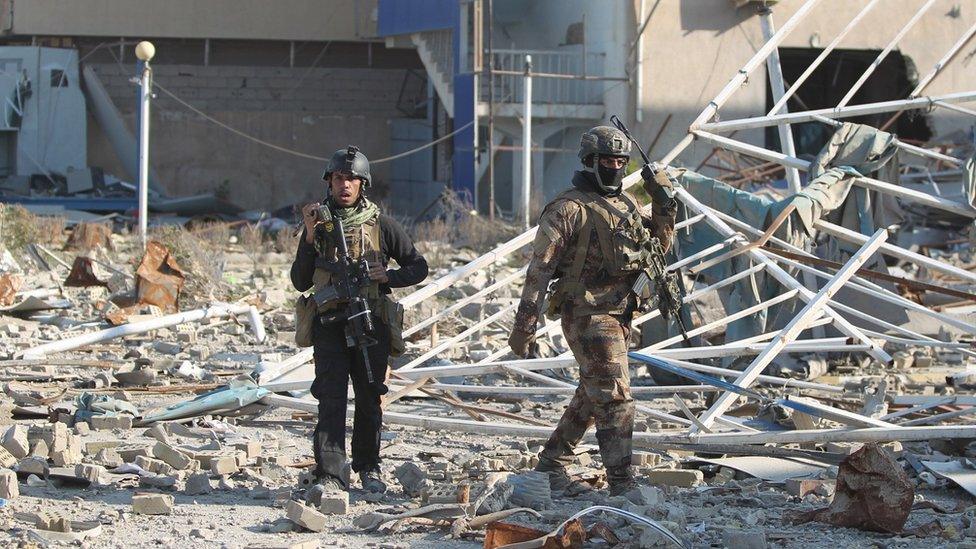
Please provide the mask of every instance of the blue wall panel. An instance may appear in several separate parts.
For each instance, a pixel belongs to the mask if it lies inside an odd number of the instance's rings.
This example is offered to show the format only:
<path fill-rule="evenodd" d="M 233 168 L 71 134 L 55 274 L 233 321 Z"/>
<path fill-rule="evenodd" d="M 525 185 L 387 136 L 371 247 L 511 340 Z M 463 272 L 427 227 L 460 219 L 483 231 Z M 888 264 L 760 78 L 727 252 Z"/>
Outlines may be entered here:
<path fill-rule="evenodd" d="M 427 31 L 455 28 L 458 20 L 459 6 L 459 0 L 380 0 L 378 8 L 378 35 L 387 36 Z"/>

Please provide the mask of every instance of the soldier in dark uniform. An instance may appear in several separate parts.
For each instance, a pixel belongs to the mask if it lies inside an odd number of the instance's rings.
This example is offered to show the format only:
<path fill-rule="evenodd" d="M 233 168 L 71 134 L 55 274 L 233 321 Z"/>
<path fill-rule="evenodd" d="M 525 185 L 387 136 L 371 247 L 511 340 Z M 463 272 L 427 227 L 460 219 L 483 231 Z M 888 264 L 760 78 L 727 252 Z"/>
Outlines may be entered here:
<path fill-rule="evenodd" d="M 381 493 L 387 490 L 379 475 L 379 449 L 382 418 L 380 383 L 368 384 L 363 357 L 357 349 L 347 346 L 345 331 L 347 319 L 341 303 L 329 303 L 317 309 L 311 331 L 314 348 L 315 376 L 310 392 L 318 401 L 318 420 L 313 437 L 313 451 L 316 464 L 313 474 L 318 485 L 309 492 L 310 499 L 330 489 L 348 489 L 342 473 L 346 463 L 345 437 L 348 382 L 351 377 L 355 396 L 355 410 L 352 443 L 352 470 L 358 473 L 364 490 Z M 374 379 L 382 381 L 386 378 L 391 351 L 402 351 L 397 305 L 388 296 L 390 289 L 416 285 L 426 278 L 429 267 L 399 223 L 381 212 L 364 194 L 371 182 L 368 158 L 355 147 L 351 146 L 333 153 L 323 176 L 329 188 L 325 203 L 343 223 L 346 242 L 350 255 L 357 260 L 363 256 L 368 260 L 370 284 L 364 290 L 373 318 L 375 344 L 366 348 Z M 303 292 L 312 288 L 319 290 L 330 285 L 337 268 L 335 243 L 327 244 L 326 249 L 317 249 L 314 239 L 320 203 L 303 206 L 304 229 L 291 270 L 291 278 L 295 289 Z M 400 268 L 388 269 L 389 259 L 394 259 Z"/>
<path fill-rule="evenodd" d="M 637 201 L 621 187 L 632 144 L 620 130 L 601 125 L 582 134 L 579 156 L 584 168 L 573 175 L 572 188 L 558 195 L 543 211 L 509 345 L 516 355 L 526 357 L 533 342 L 544 297 L 551 281 L 555 279 L 548 302 L 547 313 L 561 318 L 562 330 L 580 367 L 580 383 L 572 399 L 540 455 L 537 470 L 547 472 L 554 490 L 563 490 L 571 484 L 564 468 L 573 462 L 573 450 L 588 428 L 595 423 L 597 439 L 612 495 L 623 494 L 635 485 L 631 470 L 634 405 L 631 395 L 627 355 L 632 314 L 643 305 L 631 290 L 647 256 L 641 256 L 645 243 L 655 236 L 667 251 L 673 238 L 676 207 L 672 188 L 662 169 L 655 177 L 647 167 L 642 172 L 644 183 L 653 201 L 649 217 L 641 212 Z"/>

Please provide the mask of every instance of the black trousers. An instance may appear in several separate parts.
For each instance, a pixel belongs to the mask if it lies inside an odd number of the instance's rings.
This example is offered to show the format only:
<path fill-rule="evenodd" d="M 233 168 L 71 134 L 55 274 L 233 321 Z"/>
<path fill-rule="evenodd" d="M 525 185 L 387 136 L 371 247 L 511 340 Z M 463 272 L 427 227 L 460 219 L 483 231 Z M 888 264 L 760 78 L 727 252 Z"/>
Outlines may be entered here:
<path fill-rule="evenodd" d="M 315 477 L 321 478 L 328 476 L 342 481 L 342 473 L 346 460 L 345 438 L 348 382 L 351 377 L 355 398 L 355 407 L 352 442 L 352 470 L 358 472 L 376 468 L 379 464 L 380 433 L 382 421 L 381 395 L 368 381 L 361 349 L 347 346 L 345 335 L 345 322 L 321 323 L 317 321 L 313 329 L 315 376 L 310 392 L 318 401 L 318 420 L 313 437 L 313 451 L 316 463 Z M 388 327 L 373 316 L 374 336 L 377 342 L 366 349 L 375 381 L 385 381 L 390 351 L 390 336 Z"/>

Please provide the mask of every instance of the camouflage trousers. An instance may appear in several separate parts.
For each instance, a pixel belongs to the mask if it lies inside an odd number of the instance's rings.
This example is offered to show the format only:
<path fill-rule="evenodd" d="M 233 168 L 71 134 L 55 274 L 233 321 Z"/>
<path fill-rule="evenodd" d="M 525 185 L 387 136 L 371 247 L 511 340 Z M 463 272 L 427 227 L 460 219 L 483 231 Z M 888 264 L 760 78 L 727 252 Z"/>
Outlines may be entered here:
<path fill-rule="evenodd" d="M 562 316 L 562 330 L 580 367 L 580 384 L 540 455 L 540 469 L 550 469 L 567 466 L 573 462 L 575 448 L 591 425 L 596 424 L 596 436 L 604 465 L 611 483 L 630 478 L 634 413 L 634 403 L 631 396 L 627 354 L 628 347 L 629 323 L 616 316 L 604 314 L 574 317 L 570 313 Z"/>

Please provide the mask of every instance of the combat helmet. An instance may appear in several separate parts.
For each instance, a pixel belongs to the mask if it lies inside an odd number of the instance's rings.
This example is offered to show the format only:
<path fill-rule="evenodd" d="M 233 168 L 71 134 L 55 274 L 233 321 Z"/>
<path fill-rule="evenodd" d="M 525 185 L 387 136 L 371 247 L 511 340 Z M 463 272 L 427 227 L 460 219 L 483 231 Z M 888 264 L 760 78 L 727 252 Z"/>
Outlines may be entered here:
<path fill-rule="evenodd" d="M 364 188 L 369 188 L 371 183 L 371 179 L 369 162 L 366 156 L 355 145 L 350 145 L 344 149 L 340 149 L 334 152 L 329 161 L 323 174 L 323 179 L 327 180 L 333 172 L 349 173 L 362 179 Z"/>
<path fill-rule="evenodd" d="M 581 161 L 585 161 L 590 155 L 621 156 L 629 157 L 631 150 L 631 142 L 621 130 L 608 126 L 596 126 L 582 134 L 578 156 Z"/>
<path fill-rule="evenodd" d="M 584 165 L 584 171 L 595 175 L 596 183 L 602 193 L 608 195 L 616 195 L 622 191 L 622 181 L 626 168 L 608 168 L 601 166 L 594 156 L 624 157 L 629 159 L 632 145 L 630 139 L 619 129 L 608 126 L 596 126 L 582 134 L 578 156 L 580 160 Z"/>

